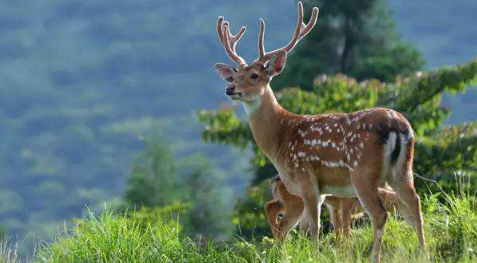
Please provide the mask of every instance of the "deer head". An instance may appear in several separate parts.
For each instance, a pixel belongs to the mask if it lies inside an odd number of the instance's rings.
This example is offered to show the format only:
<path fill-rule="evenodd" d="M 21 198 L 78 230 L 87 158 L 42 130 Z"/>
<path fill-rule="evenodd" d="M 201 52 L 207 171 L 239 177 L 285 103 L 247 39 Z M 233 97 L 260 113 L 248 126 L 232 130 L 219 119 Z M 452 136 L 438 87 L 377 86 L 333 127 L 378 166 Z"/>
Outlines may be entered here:
<path fill-rule="evenodd" d="M 303 5 L 300 1 L 298 4 L 298 19 L 295 31 L 292 39 L 286 46 L 270 52 L 266 52 L 264 46 L 265 22 L 260 18 L 260 29 L 258 43 L 259 56 L 252 64 L 248 65 L 243 58 L 238 55 L 235 49 L 238 42 L 247 29 L 243 26 L 236 35 L 231 34 L 228 23 L 222 16 L 218 18 L 217 28 L 219 39 L 230 59 L 234 61 L 238 64 L 237 68 L 221 63 L 214 65 L 217 71 L 229 84 L 226 89 L 226 93 L 231 99 L 246 102 L 251 102 L 260 98 L 264 93 L 273 77 L 281 73 L 286 63 L 287 53 L 291 51 L 301 39 L 309 33 L 316 23 L 318 16 L 318 8 L 313 8 L 311 17 L 307 25 L 303 21 Z"/>

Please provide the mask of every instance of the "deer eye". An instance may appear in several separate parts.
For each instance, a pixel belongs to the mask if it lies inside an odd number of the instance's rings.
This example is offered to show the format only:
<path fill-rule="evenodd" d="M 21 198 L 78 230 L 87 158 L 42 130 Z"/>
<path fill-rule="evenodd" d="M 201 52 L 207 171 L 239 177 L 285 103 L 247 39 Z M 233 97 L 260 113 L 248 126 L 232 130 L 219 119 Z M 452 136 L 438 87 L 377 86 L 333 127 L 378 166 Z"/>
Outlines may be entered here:
<path fill-rule="evenodd" d="M 257 75 L 259 74 L 255 74 L 255 73 L 251 75 L 250 78 L 252 80 L 257 80 L 259 76 Z"/>

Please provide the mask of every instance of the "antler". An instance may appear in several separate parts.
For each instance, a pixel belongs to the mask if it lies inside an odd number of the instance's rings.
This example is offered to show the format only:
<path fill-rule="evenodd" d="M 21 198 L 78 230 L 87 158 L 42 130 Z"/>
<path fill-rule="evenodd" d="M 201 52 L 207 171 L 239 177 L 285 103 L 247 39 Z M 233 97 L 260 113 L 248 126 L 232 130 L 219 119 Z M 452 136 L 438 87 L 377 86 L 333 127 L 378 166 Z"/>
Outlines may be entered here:
<path fill-rule="evenodd" d="M 293 49 L 300 40 L 310 32 L 315 25 L 317 21 L 319 9 L 316 7 L 313 8 L 311 17 L 307 25 L 303 23 L 303 6 L 302 2 L 298 2 L 298 18 L 296 27 L 294 35 L 290 42 L 286 46 L 276 50 L 269 52 L 265 52 L 264 42 L 265 28 L 265 23 L 263 19 L 260 19 L 260 29 L 258 42 L 259 56 L 256 61 L 264 65 L 273 55 L 282 50 L 289 52 Z"/>
<path fill-rule="evenodd" d="M 217 24 L 217 28 L 219 39 L 223 46 L 230 59 L 236 62 L 242 67 L 246 66 L 245 60 L 237 54 L 235 49 L 236 45 L 246 31 L 246 27 L 244 25 L 236 35 L 231 34 L 228 21 L 225 21 L 223 16 L 219 16 Z"/>

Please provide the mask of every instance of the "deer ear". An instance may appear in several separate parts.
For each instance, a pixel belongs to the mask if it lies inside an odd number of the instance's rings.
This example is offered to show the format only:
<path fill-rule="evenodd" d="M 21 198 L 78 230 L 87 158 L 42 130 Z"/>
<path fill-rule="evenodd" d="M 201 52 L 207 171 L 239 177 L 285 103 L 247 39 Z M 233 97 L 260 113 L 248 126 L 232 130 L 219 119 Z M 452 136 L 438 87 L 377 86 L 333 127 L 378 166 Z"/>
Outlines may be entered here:
<path fill-rule="evenodd" d="M 234 79 L 234 75 L 237 71 L 235 68 L 229 65 L 221 63 L 217 63 L 215 66 L 215 68 L 216 70 L 223 79 L 228 82 L 232 82 Z"/>
<path fill-rule="evenodd" d="M 275 76 L 281 73 L 286 64 L 287 52 L 283 50 L 281 50 L 274 54 L 267 65 L 267 70 L 269 75 L 271 76 Z"/>

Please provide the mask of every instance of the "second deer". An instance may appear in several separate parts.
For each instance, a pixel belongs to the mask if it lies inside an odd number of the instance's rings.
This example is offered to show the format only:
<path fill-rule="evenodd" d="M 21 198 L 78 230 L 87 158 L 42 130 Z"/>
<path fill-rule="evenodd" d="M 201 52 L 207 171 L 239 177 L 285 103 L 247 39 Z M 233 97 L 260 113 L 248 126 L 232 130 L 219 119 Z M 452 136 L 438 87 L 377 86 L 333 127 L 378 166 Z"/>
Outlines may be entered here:
<path fill-rule="evenodd" d="M 280 240 L 287 236 L 289 231 L 299 223 L 302 231 L 306 232 L 308 229 L 308 225 L 304 218 L 302 218 L 304 207 L 303 200 L 298 196 L 289 193 L 278 175 L 270 180 L 270 184 L 273 200 L 267 202 L 264 206 L 270 228 L 274 237 Z M 330 218 L 331 224 L 336 233 L 337 240 L 343 235 L 349 237 L 352 221 L 352 217 L 364 211 L 357 198 L 343 198 L 332 196 L 326 196 L 323 204 L 327 207 L 330 214 Z M 400 202 L 396 194 L 392 191 L 379 188 L 379 196 L 386 210 L 391 211 L 396 210 L 404 219 L 409 220 L 410 216 L 407 210 Z"/>

